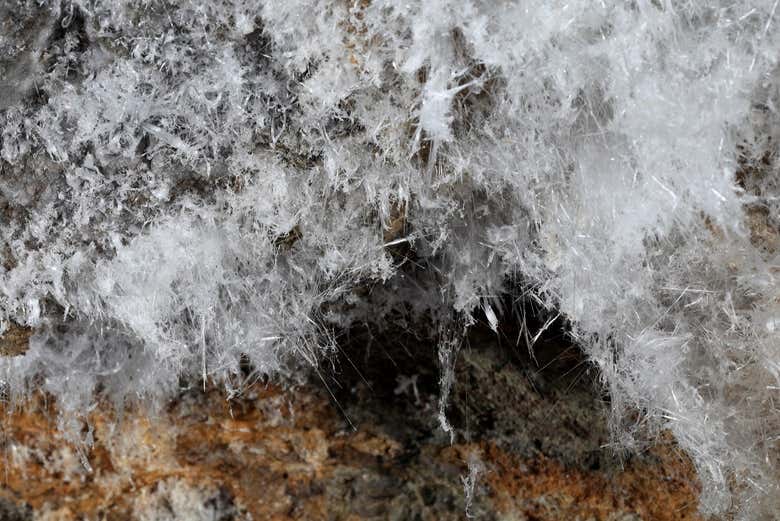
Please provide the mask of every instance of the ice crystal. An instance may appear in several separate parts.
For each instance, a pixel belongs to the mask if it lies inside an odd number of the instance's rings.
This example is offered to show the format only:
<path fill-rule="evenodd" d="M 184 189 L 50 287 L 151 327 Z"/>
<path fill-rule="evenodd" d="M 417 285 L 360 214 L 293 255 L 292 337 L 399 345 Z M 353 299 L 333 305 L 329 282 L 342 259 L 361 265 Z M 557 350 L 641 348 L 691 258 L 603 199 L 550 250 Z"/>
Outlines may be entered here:
<path fill-rule="evenodd" d="M 0 7 L 0 330 L 34 330 L 24 356 L 0 357 L 0 384 L 16 397 L 40 387 L 60 398 L 65 430 L 80 433 L 79 419 L 101 394 L 114 400 L 168 395 L 182 374 L 222 382 L 231 390 L 245 381 L 240 364 L 248 362 L 257 372 L 289 376 L 296 364 L 314 364 L 334 346 L 333 330 L 358 322 L 425 316 L 442 331 L 456 331 L 482 312 L 494 328 L 501 315 L 495 299 L 517 285 L 564 316 L 610 392 L 614 432 L 629 448 L 648 432 L 668 428 L 693 459 L 704 487 L 701 509 L 754 519 L 780 509 L 777 393 L 780 388 L 780 292 L 777 285 L 780 196 L 776 158 L 780 124 L 779 23 L 776 0 L 497 1 L 489 0 L 288 0 L 6 0 Z M 423 269 L 413 283 L 391 286 L 410 264 L 407 249 Z M 439 347 L 445 388 L 454 351 L 447 337 Z M 368 302 L 366 287 L 384 296 Z"/>

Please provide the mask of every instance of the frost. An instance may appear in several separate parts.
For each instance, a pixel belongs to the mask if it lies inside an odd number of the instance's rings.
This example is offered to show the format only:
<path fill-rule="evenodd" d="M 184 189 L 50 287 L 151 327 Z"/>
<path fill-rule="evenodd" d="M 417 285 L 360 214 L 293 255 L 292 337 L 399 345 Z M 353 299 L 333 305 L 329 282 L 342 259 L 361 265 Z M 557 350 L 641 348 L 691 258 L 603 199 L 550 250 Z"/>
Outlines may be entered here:
<path fill-rule="evenodd" d="M 469 454 L 467 463 L 469 472 L 467 476 L 460 476 L 464 490 L 465 498 L 465 514 L 467 518 L 472 519 L 478 517 L 472 511 L 473 503 L 481 475 L 485 473 L 486 469 L 485 465 L 482 461 L 478 452 L 474 451 Z"/>
<path fill-rule="evenodd" d="M 234 393 L 263 373 L 289 378 L 334 350 L 336 332 L 357 323 L 385 324 L 428 320 L 430 331 L 460 331 L 483 313 L 493 329 L 505 317 L 495 303 L 500 295 L 520 291 L 564 316 L 610 393 L 616 443 L 639 450 L 647 436 L 667 428 L 696 463 L 703 486 L 702 511 L 755 519 L 780 509 L 777 390 L 780 386 L 778 261 L 780 214 L 778 171 L 780 84 L 778 2 L 750 0 L 693 2 L 680 0 L 491 2 L 478 0 L 394 1 L 141 0 L 12 0 L 0 6 L 0 328 L 29 326 L 35 330 L 25 356 L 0 358 L 0 386 L 18 401 L 39 388 L 59 397 L 62 429 L 79 440 L 87 411 L 101 398 L 157 402 L 175 392 L 182 376 L 219 382 Z M 440 335 L 443 427 L 458 338 Z"/>
<path fill-rule="evenodd" d="M 455 442 L 455 431 L 448 421 L 446 415 L 446 410 L 450 392 L 455 378 L 455 366 L 459 349 L 460 349 L 462 340 L 450 329 L 441 333 L 438 348 L 438 357 L 440 368 L 440 392 L 438 404 L 438 419 L 441 429 L 450 435 L 451 444 Z"/>
<path fill-rule="evenodd" d="M 232 499 L 225 490 L 205 490 L 187 485 L 179 481 L 170 479 L 161 481 L 156 487 L 143 489 L 133 503 L 133 517 L 141 521 L 173 521 L 183 519 L 197 521 L 208 521 L 222 519 L 244 519 L 248 516 L 242 514 L 238 508 L 233 504 Z"/>

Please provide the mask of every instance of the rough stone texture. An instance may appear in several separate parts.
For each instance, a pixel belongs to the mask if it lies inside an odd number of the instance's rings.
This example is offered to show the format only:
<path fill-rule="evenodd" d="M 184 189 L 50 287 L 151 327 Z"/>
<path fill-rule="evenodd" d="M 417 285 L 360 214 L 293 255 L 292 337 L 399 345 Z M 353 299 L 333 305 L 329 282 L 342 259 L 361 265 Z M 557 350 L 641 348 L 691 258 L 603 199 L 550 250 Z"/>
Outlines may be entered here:
<path fill-rule="evenodd" d="M 15 325 L 11 325 L 0 337 L 0 356 L 18 356 L 24 354 L 27 350 L 29 346 L 29 339 L 32 333 L 32 328 Z"/>
<path fill-rule="evenodd" d="M 219 391 L 183 390 L 179 399 L 159 414 L 137 409 L 107 416 L 102 406 L 91 417 L 95 445 L 85 451 L 62 442 L 55 427 L 55 412 L 43 397 L 22 411 L 4 411 L 2 424 L 3 468 L 0 519 L 77 519 L 264 520 L 313 519 L 344 520 L 441 520 L 471 518 L 491 520 L 605 520 L 616 521 L 697 519 L 697 487 L 690 461 L 665 437 L 643 455 L 622 461 L 606 447 L 605 406 L 576 348 L 551 341 L 536 346 L 536 363 L 510 343 L 503 347 L 486 334 L 475 334 L 460 355 L 448 414 L 459 435 L 453 445 L 436 423 L 437 377 L 425 355 L 432 350 L 408 350 L 407 339 L 399 338 L 395 348 L 380 349 L 362 360 L 346 350 L 331 368 L 324 367 L 311 382 L 290 390 L 259 383 L 230 401 Z M 472 495 L 463 489 L 471 467 L 476 473 Z"/>

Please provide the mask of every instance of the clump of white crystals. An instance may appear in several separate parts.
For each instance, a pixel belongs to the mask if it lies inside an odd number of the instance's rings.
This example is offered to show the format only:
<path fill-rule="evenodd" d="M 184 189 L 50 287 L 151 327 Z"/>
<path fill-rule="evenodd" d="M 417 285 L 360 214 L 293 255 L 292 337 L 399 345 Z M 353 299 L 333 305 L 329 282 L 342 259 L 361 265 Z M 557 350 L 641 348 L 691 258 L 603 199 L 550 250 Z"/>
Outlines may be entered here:
<path fill-rule="evenodd" d="M 496 320 L 490 302 L 518 281 L 571 322 L 576 340 L 604 377 L 618 441 L 630 449 L 646 433 L 668 428 L 695 462 L 703 487 L 701 510 L 755 519 L 780 509 L 780 264 L 776 248 L 780 206 L 777 154 L 780 135 L 780 14 L 777 0 L 5 0 L 0 11 L 0 330 L 27 325 L 35 331 L 26 355 L 0 358 L 0 382 L 15 397 L 40 388 L 59 397 L 66 431 L 102 395 L 119 402 L 134 397 L 166 397 L 183 374 L 219 380 L 232 389 L 242 384 L 241 360 L 263 373 L 283 375 L 297 360 L 312 363 L 333 347 L 333 328 L 405 314 L 463 322 L 480 309 Z M 368 305 L 364 289 L 392 281 L 403 261 L 396 247 L 411 248 L 424 271 L 417 283 Z"/>

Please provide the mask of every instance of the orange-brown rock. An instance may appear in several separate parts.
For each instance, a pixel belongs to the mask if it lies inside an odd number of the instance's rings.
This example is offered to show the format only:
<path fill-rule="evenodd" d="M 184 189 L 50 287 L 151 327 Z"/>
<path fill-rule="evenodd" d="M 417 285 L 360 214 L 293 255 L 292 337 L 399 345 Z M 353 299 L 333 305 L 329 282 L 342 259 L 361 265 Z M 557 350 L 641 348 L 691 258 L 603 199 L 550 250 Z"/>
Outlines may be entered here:
<path fill-rule="evenodd" d="M 575 519 L 613 520 L 622 519 L 671 520 L 696 519 L 696 487 L 691 465 L 670 445 L 657 445 L 650 460 L 628 463 L 622 471 L 572 469 L 544 456 L 528 460 L 511 455 L 490 440 L 453 444 L 431 441 L 413 450 L 389 433 L 391 426 L 362 426 L 357 432 L 347 428 L 343 418 L 319 390 L 300 388 L 290 393 L 271 386 L 256 388 L 238 400 L 226 401 L 219 392 L 185 394 L 165 412 L 149 418 L 139 409 L 127 411 L 120 419 L 114 414 L 92 414 L 95 444 L 81 455 L 79 449 L 63 441 L 55 428 L 55 411 L 42 400 L 20 411 L 3 411 L 2 498 L 15 505 L 27 504 L 40 519 L 252 519 L 256 520 L 325 519 L 463 519 L 465 509 L 461 477 L 468 474 L 467 463 L 474 453 L 486 468 L 478 478 L 472 515 L 480 519 L 570 520 Z"/>
<path fill-rule="evenodd" d="M 560 336 L 541 337 L 533 352 L 501 344 L 492 331 L 473 333 L 459 355 L 446 415 L 458 434 L 453 444 L 437 422 L 439 384 L 435 350 L 403 335 L 375 339 L 383 349 L 366 350 L 370 342 L 356 330 L 335 364 L 324 364 L 308 382 L 287 388 L 259 383 L 229 401 L 216 387 L 202 392 L 199 385 L 183 391 L 161 411 L 137 404 L 118 412 L 102 401 L 92 410 L 83 430 L 95 440 L 89 447 L 68 443 L 57 428 L 57 410 L 45 395 L 15 409 L 1 407 L 0 520 L 202 520 L 456 520 L 470 518 L 499 521 L 586 520 L 622 521 L 697 520 L 698 483 L 690 462 L 673 444 L 670 436 L 660 438 L 647 452 L 622 460 L 608 450 L 607 405 L 596 375 L 574 346 L 561 342 Z"/>

